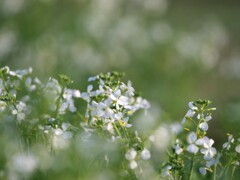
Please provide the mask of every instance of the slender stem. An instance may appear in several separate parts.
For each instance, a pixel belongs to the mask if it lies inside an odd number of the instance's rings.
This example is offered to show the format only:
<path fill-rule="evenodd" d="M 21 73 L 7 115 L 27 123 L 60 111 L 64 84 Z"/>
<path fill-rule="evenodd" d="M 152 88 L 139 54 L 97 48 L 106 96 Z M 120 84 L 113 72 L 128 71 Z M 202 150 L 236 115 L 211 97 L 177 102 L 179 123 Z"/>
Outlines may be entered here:
<path fill-rule="evenodd" d="M 234 165 L 232 169 L 231 178 L 231 180 L 233 179 L 234 174 L 236 166 Z"/>
<path fill-rule="evenodd" d="M 58 112 L 60 108 L 60 101 L 63 97 L 64 91 L 65 91 L 65 87 L 62 87 L 60 94 L 56 101 L 56 108 L 55 112 L 54 117 L 57 118 L 59 112 Z"/>
<path fill-rule="evenodd" d="M 190 171 L 189 176 L 189 180 L 193 179 L 192 178 L 193 171 L 194 163 L 195 154 L 193 154 L 191 161 Z"/>
<path fill-rule="evenodd" d="M 216 174 L 217 164 L 215 164 L 214 167 L 214 173 L 213 180 L 216 180 Z"/>
<path fill-rule="evenodd" d="M 121 138 L 122 139 L 121 133 L 120 132 L 116 125 L 116 123 L 112 123 L 117 133 Z"/>

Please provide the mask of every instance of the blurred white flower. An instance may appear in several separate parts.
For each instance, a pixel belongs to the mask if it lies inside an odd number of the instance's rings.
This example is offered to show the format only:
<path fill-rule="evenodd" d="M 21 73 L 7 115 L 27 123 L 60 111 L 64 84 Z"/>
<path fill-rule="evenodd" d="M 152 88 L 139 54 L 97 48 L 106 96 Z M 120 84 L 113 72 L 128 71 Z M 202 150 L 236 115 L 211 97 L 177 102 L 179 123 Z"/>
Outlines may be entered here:
<path fill-rule="evenodd" d="M 53 148 L 58 149 L 64 149 L 69 146 L 69 141 L 72 137 L 73 136 L 72 132 L 68 131 L 67 132 L 66 124 L 63 124 L 65 125 L 61 125 L 65 128 L 63 129 L 60 128 L 52 129 L 53 133 L 52 142 Z"/>
<path fill-rule="evenodd" d="M 145 149 L 141 152 L 141 156 L 143 160 L 147 160 L 150 159 L 151 155 L 150 151 L 148 149 L 144 148 Z"/>
<path fill-rule="evenodd" d="M 137 168 L 138 165 L 136 161 L 132 160 L 134 161 L 130 161 L 129 166 L 132 170 L 133 169 Z"/>
<path fill-rule="evenodd" d="M 192 101 L 188 103 L 189 108 L 193 110 L 198 110 L 198 108 L 194 105 Z"/>
<path fill-rule="evenodd" d="M 2 112 L 6 109 L 7 103 L 3 101 L 0 100 L 0 111 Z"/>
<path fill-rule="evenodd" d="M 177 139 L 174 147 L 173 148 L 175 149 L 175 153 L 179 155 L 180 154 L 183 152 L 183 147 L 182 149 L 179 143 L 179 140 Z"/>
<path fill-rule="evenodd" d="M 112 93 L 109 97 L 114 103 L 115 105 L 116 103 L 116 108 L 118 109 L 120 108 L 119 105 L 123 106 L 127 106 L 129 103 L 129 99 L 125 96 L 121 95 L 121 91 L 122 90 L 118 89 Z"/>
<path fill-rule="evenodd" d="M 203 139 L 203 147 L 205 148 L 201 149 L 201 153 L 204 154 L 204 159 L 207 160 L 213 158 L 214 156 L 217 152 L 215 148 L 211 146 L 214 144 L 214 140 L 213 139 L 209 139 L 209 138 L 205 136 Z"/>
<path fill-rule="evenodd" d="M 205 167 L 201 167 L 200 166 L 199 171 L 202 175 L 206 175 L 207 172 Z"/>
<path fill-rule="evenodd" d="M 162 176 L 164 177 L 171 176 L 171 172 L 172 166 L 168 165 L 166 166 L 162 169 Z"/>
<path fill-rule="evenodd" d="M 238 145 L 237 145 L 235 149 L 236 151 L 236 152 L 240 153 L 240 144 Z"/>
<path fill-rule="evenodd" d="M 223 149 L 227 149 L 228 151 L 230 149 L 231 145 L 234 141 L 233 135 L 229 134 L 228 137 L 228 141 L 226 142 L 222 145 Z"/>
<path fill-rule="evenodd" d="M 13 170 L 19 173 L 29 175 L 27 174 L 31 174 L 37 167 L 37 158 L 32 154 L 27 154 L 21 153 L 23 154 L 17 154 L 12 156 L 11 169 L 12 170 Z"/>
<path fill-rule="evenodd" d="M 192 118 L 195 114 L 197 112 L 193 111 L 195 110 L 189 109 L 183 119 L 181 123 L 184 124 L 186 121 L 187 116 L 188 117 Z"/>
<path fill-rule="evenodd" d="M 87 92 L 83 92 L 81 95 L 81 97 L 89 103 L 91 99 L 89 99 L 93 96 L 95 96 L 99 94 L 98 91 L 92 91 L 93 89 L 93 85 L 89 85 L 87 88 Z"/>
<path fill-rule="evenodd" d="M 197 137 L 195 133 L 194 132 L 190 132 L 187 138 L 189 144 L 191 144 L 187 147 L 187 151 L 194 154 L 198 152 L 199 149 L 197 145 L 195 144 L 197 140 Z"/>
<path fill-rule="evenodd" d="M 208 129 L 208 124 L 205 122 L 203 122 L 199 124 L 199 128 L 203 131 L 207 131 Z"/>
<path fill-rule="evenodd" d="M 14 115 L 16 115 L 18 121 L 20 122 L 25 119 L 26 115 L 27 114 L 28 114 L 30 110 L 24 102 L 21 101 L 20 100 L 16 106 L 16 110 L 14 106 L 13 108 L 12 113 Z"/>
<path fill-rule="evenodd" d="M 136 157 L 137 153 L 135 149 L 131 148 L 130 151 L 129 149 L 125 155 L 125 158 L 130 161 L 134 160 Z"/>

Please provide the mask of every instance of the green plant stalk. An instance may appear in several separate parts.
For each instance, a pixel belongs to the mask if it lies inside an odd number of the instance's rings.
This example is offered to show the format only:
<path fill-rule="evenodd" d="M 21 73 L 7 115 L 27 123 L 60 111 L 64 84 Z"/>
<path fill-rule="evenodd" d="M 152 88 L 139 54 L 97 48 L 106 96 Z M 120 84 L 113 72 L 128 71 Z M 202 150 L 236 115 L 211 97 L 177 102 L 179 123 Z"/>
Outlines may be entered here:
<path fill-rule="evenodd" d="M 214 167 L 214 171 L 213 180 L 216 180 L 216 174 L 217 164 L 215 164 Z"/>
<path fill-rule="evenodd" d="M 194 163 L 195 154 L 192 155 L 192 156 L 190 169 L 189 178 L 187 179 L 191 180 L 192 178 L 193 171 Z"/>
<path fill-rule="evenodd" d="M 122 140 L 122 136 L 120 132 L 115 123 L 113 123 L 113 125 L 117 133 L 121 138 Z"/>
<path fill-rule="evenodd" d="M 232 169 L 231 178 L 231 180 L 233 179 L 234 174 L 236 167 L 236 165 L 234 165 Z"/>
<path fill-rule="evenodd" d="M 54 115 L 55 118 L 57 118 L 59 109 L 60 109 L 60 101 L 62 98 L 64 93 L 65 87 L 62 87 L 60 94 L 56 101 L 56 109 Z"/>

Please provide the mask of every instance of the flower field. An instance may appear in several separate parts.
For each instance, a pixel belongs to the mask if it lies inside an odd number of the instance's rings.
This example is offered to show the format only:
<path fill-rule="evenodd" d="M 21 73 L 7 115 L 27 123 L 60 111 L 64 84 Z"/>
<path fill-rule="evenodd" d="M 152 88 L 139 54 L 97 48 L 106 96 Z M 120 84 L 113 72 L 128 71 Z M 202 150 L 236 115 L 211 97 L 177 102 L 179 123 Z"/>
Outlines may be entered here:
<path fill-rule="evenodd" d="M 239 1 L 197 1 L 183 0 L 179 1 L 161 0 L 9 0 L 0 0 L 0 180 L 76 180 L 117 180 L 121 179 L 162 180 L 238 180 L 240 176 L 240 69 L 240 20 Z"/>
<path fill-rule="evenodd" d="M 45 83 L 32 75 L 32 68 L 14 71 L 4 66 L 0 72 L 0 77 L 1 131 L 1 179 L 103 179 L 107 177 L 111 179 L 196 179 L 197 175 L 214 179 L 228 178 L 232 179 L 238 176 L 240 161 L 240 138 L 228 133 L 228 139 L 218 151 L 214 146 L 214 140 L 208 137 L 208 123 L 213 117 L 212 113 L 217 109 L 210 106 L 211 102 L 207 100 L 197 100 L 188 104 L 189 109 L 181 122 L 171 127 L 169 144 L 163 151 L 156 152 L 155 144 L 162 144 L 157 139 L 161 134 L 151 134 L 147 136 L 138 131 L 134 124 L 138 123 L 131 117 L 138 111 L 144 111 L 143 118 L 147 114 L 151 104 L 137 93 L 129 80 L 126 84 L 120 80 L 124 74 L 116 72 L 101 74 L 88 78 L 88 84 L 86 92 L 70 88 L 73 82 L 68 76 L 60 74 L 57 79 L 51 78 Z M 157 158 L 164 155 L 165 159 Z M 153 128 L 151 132 L 159 131 Z"/>

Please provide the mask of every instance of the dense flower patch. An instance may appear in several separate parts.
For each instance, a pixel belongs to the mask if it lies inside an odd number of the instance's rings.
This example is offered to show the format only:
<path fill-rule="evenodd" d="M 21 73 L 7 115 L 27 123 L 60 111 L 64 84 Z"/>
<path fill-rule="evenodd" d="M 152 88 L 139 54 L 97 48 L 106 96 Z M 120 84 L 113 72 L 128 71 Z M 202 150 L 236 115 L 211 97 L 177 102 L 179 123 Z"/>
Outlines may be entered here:
<path fill-rule="evenodd" d="M 136 92 L 129 80 L 126 84 L 121 81 L 123 74 L 116 72 L 97 75 L 89 78 L 86 92 L 70 88 L 73 81 L 65 75 L 59 75 L 58 79 L 50 78 L 45 84 L 37 78 L 31 77 L 32 69 L 12 71 L 7 66 L 0 69 L 0 125 L 1 135 L 0 140 L 2 147 L 0 151 L 0 178 L 7 179 L 102 179 L 106 176 L 110 179 L 160 179 L 164 178 L 173 179 L 193 179 L 199 172 L 202 177 L 209 178 L 235 177 L 235 172 L 239 171 L 240 138 L 235 138 L 232 134 L 228 134 L 228 141 L 222 145 L 222 150 L 217 150 L 214 146 L 214 140 L 207 136 L 209 123 L 212 119 L 212 113 L 216 108 L 209 107 L 212 102 L 205 100 L 200 100 L 188 103 L 189 109 L 178 128 L 173 131 L 171 151 L 167 151 L 168 146 L 165 147 L 166 156 L 159 151 L 154 154 L 151 145 L 157 141 L 153 132 L 146 137 L 134 127 L 133 116 L 140 110 L 147 111 L 150 107 L 150 103 Z M 158 156 L 168 157 L 163 160 L 156 160 Z"/>

